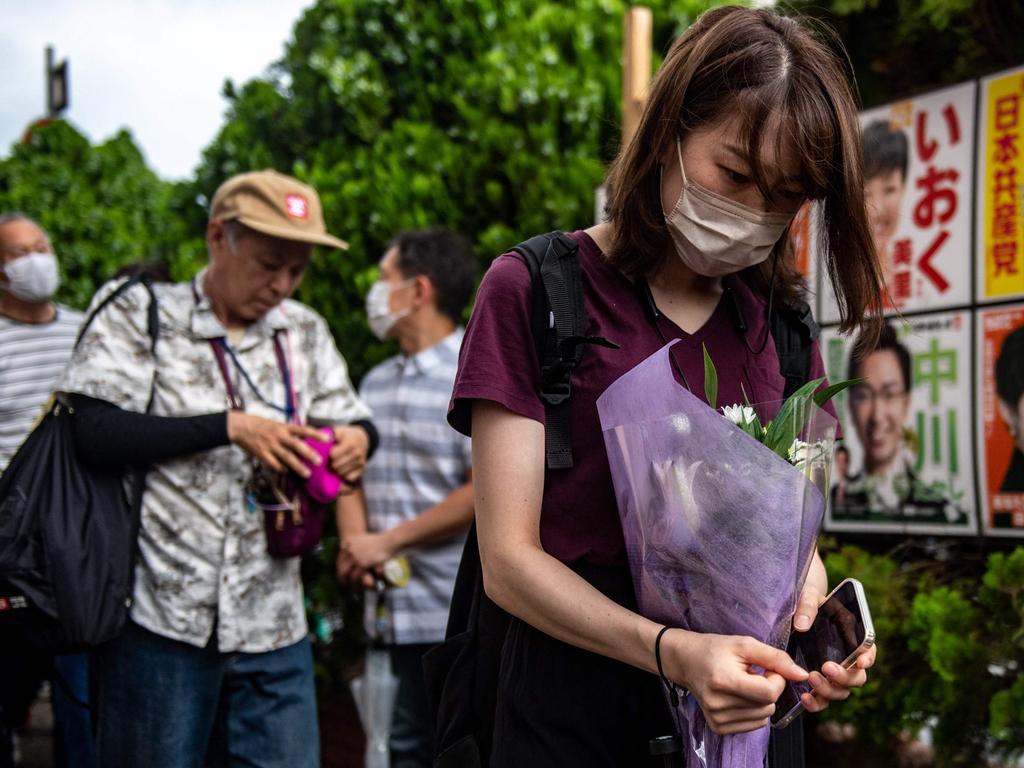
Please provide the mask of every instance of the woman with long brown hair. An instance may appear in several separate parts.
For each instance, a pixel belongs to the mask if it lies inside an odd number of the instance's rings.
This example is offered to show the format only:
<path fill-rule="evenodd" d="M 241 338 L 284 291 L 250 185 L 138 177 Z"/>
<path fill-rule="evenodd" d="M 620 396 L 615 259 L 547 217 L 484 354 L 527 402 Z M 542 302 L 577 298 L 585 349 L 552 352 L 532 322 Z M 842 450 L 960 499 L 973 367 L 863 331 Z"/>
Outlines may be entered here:
<path fill-rule="evenodd" d="M 820 208 L 822 263 L 839 297 L 843 330 L 874 323 L 867 310 L 880 305 L 880 274 L 866 219 L 856 105 L 840 61 L 827 45 L 795 21 L 768 11 L 725 6 L 705 13 L 675 42 L 656 77 L 637 133 L 616 159 L 608 177 L 608 222 L 569 235 L 578 244 L 587 335 L 617 341 L 619 349 L 587 347 L 573 375 L 569 421 L 574 467 L 545 471 L 545 409 L 538 393 L 538 362 L 531 322 L 531 279 L 522 258 L 513 252 L 497 258 L 484 279 L 464 342 L 449 421 L 473 438 L 477 526 L 486 593 L 514 617 L 503 648 L 492 766 L 640 766 L 647 761 L 648 740 L 672 728 L 656 671 L 654 647 L 662 625 L 638 616 L 595 401 L 610 383 L 672 339 L 681 381 L 703 381 L 702 344 L 716 361 L 722 402 L 779 400 L 784 387 L 768 315 L 801 293 L 786 230 L 795 213 L 809 199 Z M 746 637 L 709 635 L 674 629 L 662 634 L 661 654 L 667 678 L 692 692 L 716 733 L 743 733 L 766 725 L 786 680 L 808 680 L 815 691 L 802 697 L 806 709 L 816 712 L 864 683 L 875 652 L 865 653 L 850 671 L 829 663 L 824 670 L 801 670 L 784 652 Z M 806 631 L 828 589 L 824 568 L 816 553 L 793 624 Z M 811 378 L 824 374 L 817 345 L 812 348 Z"/>

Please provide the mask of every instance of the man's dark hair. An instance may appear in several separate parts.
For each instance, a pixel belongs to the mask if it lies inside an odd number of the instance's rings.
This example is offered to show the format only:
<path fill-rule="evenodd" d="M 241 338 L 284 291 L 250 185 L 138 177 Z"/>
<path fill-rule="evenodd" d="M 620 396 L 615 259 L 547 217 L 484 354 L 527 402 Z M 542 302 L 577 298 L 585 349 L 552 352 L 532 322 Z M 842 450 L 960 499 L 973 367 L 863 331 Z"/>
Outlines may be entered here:
<path fill-rule="evenodd" d="M 145 276 L 152 282 L 167 283 L 173 282 L 169 267 L 161 258 L 148 261 L 139 261 L 131 262 L 121 266 L 114 274 L 114 278 Z"/>
<path fill-rule="evenodd" d="M 904 182 L 907 178 L 909 155 L 908 141 L 904 131 L 891 129 L 888 121 L 880 120 L 871 123 L 864 128 L 862 135 L 864 166 L 864 181 L 887 174 L 894 170 L 900 170 Z"/>
<path fill-rule="evenodd" d="M 998 397 L 1015 410 L 1024 392 L 1024 325 L 1007 334 L 1004 340 L 994 367 L 994 374 L 996 390 Z"/>
<path fill-rule="evenodd" d="M 397 249 L 397 266 L 403 277 L 408 278 L 424 275 L 429 279 L 435 290 L 437 307 L 440 312 L 457 324 L 475 289 L 476 273 L 475 263 L 470 242 L 464 236 L 439 228 L 422 230 L 410 230 L 399 233 L 388 246 L 388 251 L 393 247 Z"/>
<path fill-rule="evenodd" d="M 894 352 L 898 360 L 902 375 L 905 390 L 909 391 L 911 387 L 911 356 L 905 345 L 899 341 L 894 327 L 886 322 L 883 327 L 877 345 L 858 360 L 856 353 L 859 344 L 854 345 L 848 361 L 848 377 L 852 379 L 860 376 L 861 367 L 866 357 L 877 352 L 888 351 Z"/>

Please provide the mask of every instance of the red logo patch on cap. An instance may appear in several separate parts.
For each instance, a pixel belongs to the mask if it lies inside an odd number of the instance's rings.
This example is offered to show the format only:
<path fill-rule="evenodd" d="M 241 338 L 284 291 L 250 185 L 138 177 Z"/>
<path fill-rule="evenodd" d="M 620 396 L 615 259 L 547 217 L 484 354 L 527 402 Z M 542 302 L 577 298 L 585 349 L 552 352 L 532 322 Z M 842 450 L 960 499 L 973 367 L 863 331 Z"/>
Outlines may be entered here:
<path fill-rule="evenodd" d="M 286 211 L 289 217 L 300 219 L 307 219 L 309 214 L 308 203 L 305 197 L 297 194 L 288 194 L 285 199 L 286 205 Z"/>

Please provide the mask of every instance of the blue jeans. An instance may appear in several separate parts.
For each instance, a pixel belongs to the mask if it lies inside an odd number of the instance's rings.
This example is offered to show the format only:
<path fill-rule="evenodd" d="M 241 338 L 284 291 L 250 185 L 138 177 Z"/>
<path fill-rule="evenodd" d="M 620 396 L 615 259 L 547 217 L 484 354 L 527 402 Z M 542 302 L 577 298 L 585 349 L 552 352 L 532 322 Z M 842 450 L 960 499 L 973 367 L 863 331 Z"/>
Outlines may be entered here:
<path fill-rule="evenodd" d="M 10 768 L 13 764 L 13 735 L 22 725 L 43 681 L 50 678 L 54 726 L 54 763 L 57 768 L 95 768 L 96 764 L 89 708 L 88 655 L 84 653 L 55 656 L 36 650 L 22 648 L 5 652 L 0 678 L 0 768 Z M 69 689 L 78 702 L 70 697 L 65 689 Z"/>
<path fill-rule="evenodd" d="M 430 768 L 433 764 L 433 724 L 430 715 L 422 662 L 423 654 L 434 646 L 430 644 L 408 644 L 389 646 L 393 674 L 398 678 L 399 684 L 392 721 L 389 745 L 391 768 Z"/>
<path fill-rule="evenodd" d="M 185 768 L 189 766 L 241 766 L 267 768 L 316 768 L 319 764 L 319 741 L 311 649 L 308 638 L 285 648 L 264 653 L 219 653 L 215 636 L 204 649 L 153 634 L 130 622 L 121 636 L 99 655 L 97 755 L 103 768 Z"/>
<path fill-rule="evenodd" d="M 54 656 L 54 671 L 51 686 L 55 732 L 56 765 L 65 768 L 95 768 L 96 762 L 89 708 L 89 656 L 85 653 Z"/>

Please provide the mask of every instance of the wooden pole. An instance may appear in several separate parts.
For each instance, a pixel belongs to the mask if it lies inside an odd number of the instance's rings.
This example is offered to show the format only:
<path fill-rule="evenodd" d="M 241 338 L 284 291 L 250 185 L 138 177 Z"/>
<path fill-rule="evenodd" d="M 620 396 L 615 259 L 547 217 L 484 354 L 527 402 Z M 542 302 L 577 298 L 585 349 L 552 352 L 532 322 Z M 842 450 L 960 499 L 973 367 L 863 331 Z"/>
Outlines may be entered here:
<path fill-rule="evenodd" d="M 638 127 L 652 74 L 651 70 L 653 37 L 653 17 L 651 9 L 641 6 L 634 6 L 627 11 L 624 18 L 623 42 L 624 56 L 623 60 L 622 121 L 622 144 L 627 144 L 632 138 Z"/>

